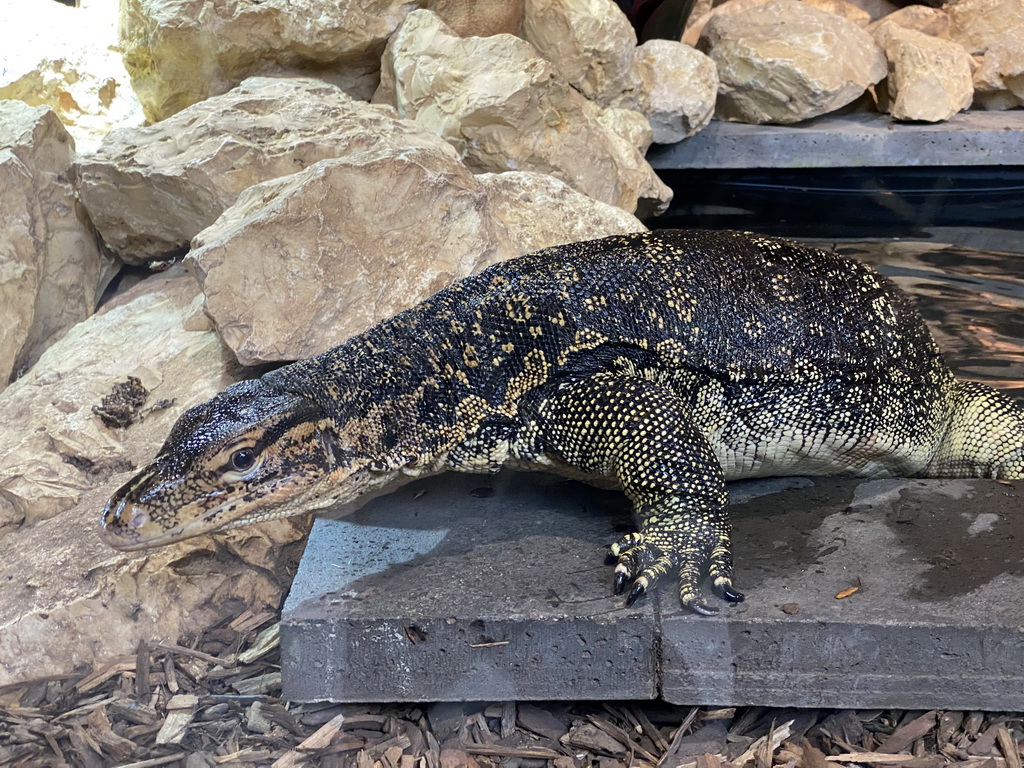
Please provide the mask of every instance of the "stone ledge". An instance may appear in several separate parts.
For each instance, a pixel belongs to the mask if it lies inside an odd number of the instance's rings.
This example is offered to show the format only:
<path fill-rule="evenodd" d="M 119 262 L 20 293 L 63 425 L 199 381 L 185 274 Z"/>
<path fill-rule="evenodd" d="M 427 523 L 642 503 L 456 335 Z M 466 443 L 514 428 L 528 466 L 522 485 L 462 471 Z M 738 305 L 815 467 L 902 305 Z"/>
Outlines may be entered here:
<path fill-rule="evenodd" d="M 868 113 L 827 116 L 788 126 L 739 124 L 716 120 L 695 136 L 675 144 L 652 147 L 646 156 L 654 170 L 694 169 L 796 168 L 1006 165 L 1024 165 L 1024 110 L 1011 111 L 976 111 L 957 114 L 948 121 L 933 124 L 893 122 L 888 115 Z"/>
<path fill-rule="evenodd" d="M 540 475 L 501 475 L 494 477 L 450 474 L 409 485 L 342 520 L 318 519 L 283 613 L 281 634 L 285 698 L 297 701 L 441 701 L 493 699 L 649 699 L 656 696 L 654 607 L 651 601 L 628 610 L 610 591 L 611 571 L 603 562 L 607 544 L 630 526 L 619 497 Z"/>
<path fill-rule="evenodd" d="M 1020 490 L 991 481 L 877 480 L 783 478 L 732 484 L 737 580 L 749 599 L 711 619 L 679 611 L 673 589 L 665 589 L 628 610 L 610 592 L 611 569 L 604 564 L 605 546 L 629 526 L 623 497 L 540 475 L 470 476 L 451 474 L 409 485 L 341 521 L 318 520 L 281 620 L 285 697 L 295 700 L 393 701 L 663 698 L 672 703 L 860 708 L 1024 709 L 1024 562 L 1020 547 L 1024 534 Z M 842 600 L 834 596 L 852 586 L 858 590 Z"/>

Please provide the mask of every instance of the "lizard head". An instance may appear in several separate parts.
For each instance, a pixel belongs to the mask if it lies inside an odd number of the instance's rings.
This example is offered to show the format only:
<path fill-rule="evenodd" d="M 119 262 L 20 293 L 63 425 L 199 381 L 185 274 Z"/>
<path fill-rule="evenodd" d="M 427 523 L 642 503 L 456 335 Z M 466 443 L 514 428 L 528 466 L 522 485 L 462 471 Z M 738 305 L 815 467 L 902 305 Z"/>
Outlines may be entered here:
<path fill-rule="evenodd" d="M 340 447 L 321 409 L 312 399 L 274 388 L 260 378 L 236 383 L 211 399 L 189 409 L 178 420 L 156 458 L 116 492 L 103 511 L 101 537 L 115 549 L 136 550 L 165 544 L 222 529 L 302 513 L 362 493 L 360 476 L 369 475 L 368 461 Z"/>

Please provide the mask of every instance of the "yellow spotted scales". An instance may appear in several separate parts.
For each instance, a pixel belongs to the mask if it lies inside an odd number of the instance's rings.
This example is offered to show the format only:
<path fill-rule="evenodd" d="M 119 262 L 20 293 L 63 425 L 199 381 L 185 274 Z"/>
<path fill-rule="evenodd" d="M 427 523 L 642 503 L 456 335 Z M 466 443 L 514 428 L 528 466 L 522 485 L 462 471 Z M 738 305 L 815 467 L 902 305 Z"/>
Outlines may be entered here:
<path fill-rule="evenodd" d="M 630 603 L 668 573 L 678 574 L 682 604 L 697 612 L 712 613 L 700 591 L 707 574 L 717 595 L 736 602 L 743 596 L 733 588 L 725 482 L 732 479 L 790 474 L 1024 478 L 1024 407 L 991 388 L 955 380 L 909 298 L 872 269 L 841 257 L 778 239 L 734 232 L 667 231 L 614 237 L 557 247 L 492 266 L 316 358 L 307 359 L 233 386 L 183 414 L 154 461 L 117 492 L 104 511 L 102 536 L 114 547 L 137 550 L 239 525 L 365 500 L 405 479 L 443 471 L 492 472 L 502 467 L 548 470 L 625 492 L 634 504 L 639 530 L 613 545 L 616 592 L 631 582 Z"/>

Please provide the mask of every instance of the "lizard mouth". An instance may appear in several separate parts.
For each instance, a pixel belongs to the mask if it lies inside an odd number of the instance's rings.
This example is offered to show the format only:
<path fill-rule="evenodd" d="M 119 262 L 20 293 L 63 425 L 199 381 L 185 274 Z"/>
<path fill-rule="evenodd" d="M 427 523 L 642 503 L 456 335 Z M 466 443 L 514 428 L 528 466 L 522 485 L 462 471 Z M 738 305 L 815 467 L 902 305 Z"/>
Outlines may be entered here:
<path fill-rule="evenodd" d="M 99 536 L 107 545 L 122 551 L 135 551 L 168 544 L 239 524 L 254 513 L 244 514 L 240 510 L 232 517 L 237 508 L 227 497 L 218 503 L 217 498 L 227 496 L 223 490 L 209 491 L 187 505 L 170 504 L 166 510 L 157 505 L 141 502 L 142 497 L 154 495 L 154 490 L 165 492 L 158 495 L 174 497 L 174 488 L 168 485 L 162 486 L 156 466 L 152 464 L 145 468 L 115 493 L 104 508 Z"/>

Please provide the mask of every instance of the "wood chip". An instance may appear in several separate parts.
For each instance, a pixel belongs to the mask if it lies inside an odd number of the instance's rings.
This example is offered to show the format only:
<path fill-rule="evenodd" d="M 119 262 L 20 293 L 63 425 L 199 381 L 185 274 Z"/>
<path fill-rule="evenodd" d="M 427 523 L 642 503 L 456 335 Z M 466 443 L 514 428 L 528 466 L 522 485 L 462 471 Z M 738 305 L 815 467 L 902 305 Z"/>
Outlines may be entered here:
<path fill-rule="evenodd" d="M 513 747 L 494 744 L 489 745 L 479 744 L 463 744 L 462 749 L 471 754 L 476 754 L 488 756 L 519 758 L 554 759 L 563 755 L 559 752 L 545 747 Z"/>
<path fill-rule="evenodd" d="M 156 737 L 156 744 L 161 745 L 180 743 L 193 719 L 198 705 L 198 697 L 190 694 L 179 694 L 172 697 L 167 704 L 167 716 Z"/>
<path fill-rule="evenodd" d="M 337 733 L 341 730 L 346 718 L 345 714 L 339 714 L 326 723 L 310 736 L 297 745 L 295 749 L 288 752 L 273 763 L 271 768 L 294 768 L 307 759 L 309 753 L 323 748 L 329 745 Z"/>
<path fill-rule="evenodd" d="M 895 754 L 900 752 L 909 747 L 913 742 L 927 734 L 937 726 L 937 711 L 932 710 L 904 725 L 898 728 L 876 748 L 876 752 Z"/>
<path fill-rule="evenodd" d="M 831 756 L 826 756 L 825 760 L 829 762 L 860 762 L 872 764 L 890 764 L 894 765 L 914 761 L 916 758 L 912 755 L 901 755 L 888 753 L 872 752 L 854 752 Z"/>
<path fill-rule="evenodd" d="M 996 739 L 999 747 L 1007 763 L 1007 768 L 1022 768 L 1022 763 L 1019 749 L 1012 736 L 1004 724 L 999 724 L 997 727 Z"/>

